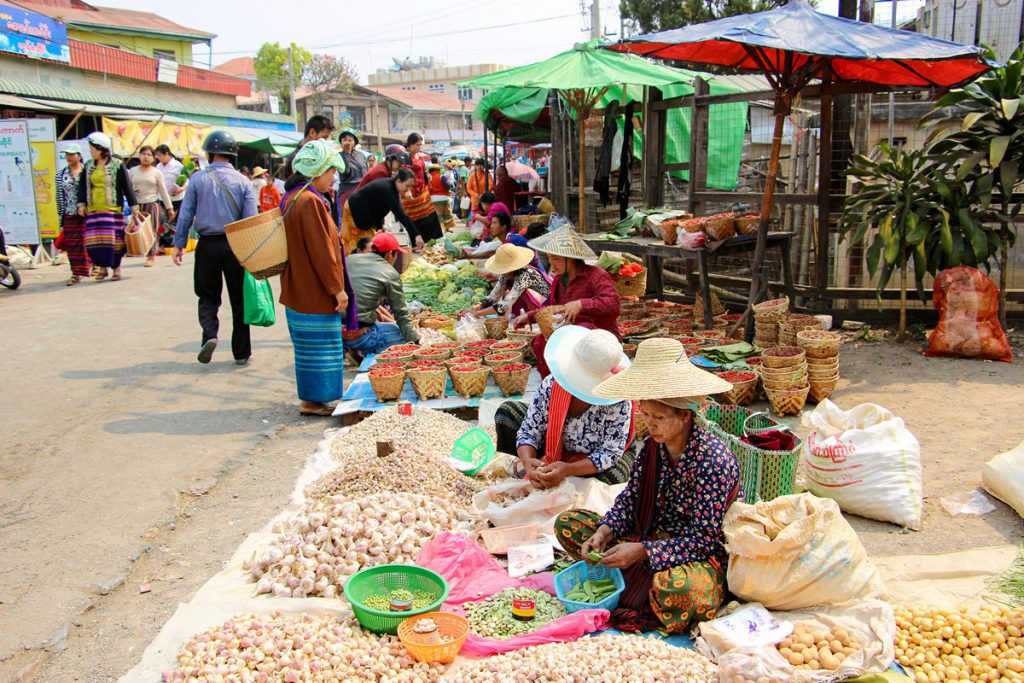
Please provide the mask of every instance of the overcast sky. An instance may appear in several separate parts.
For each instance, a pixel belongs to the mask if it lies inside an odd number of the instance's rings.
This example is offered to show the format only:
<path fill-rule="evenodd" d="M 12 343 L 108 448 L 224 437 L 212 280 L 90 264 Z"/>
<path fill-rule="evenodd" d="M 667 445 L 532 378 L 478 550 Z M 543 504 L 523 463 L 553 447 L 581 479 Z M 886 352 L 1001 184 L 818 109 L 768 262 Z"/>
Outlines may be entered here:
<path fill-rule="evenodd" d="M 262 43 L 276 41 L 284 45 L 292 41 L 315 52 L 326 52 L 347 58 L 357 67 L 362 84 L 373 70 L 392 65 L 392 58 L 433 56 L 451 65 L 486 63 L 517 65 L 538 61 L 566 49 L 584 38 L 581 0 L 448 0 L 444 2 L 413 0 L 342 0 L 338 2 L 319 0 L 281 0 L 272 3 L 232 0 L 96 0 L 96 5 L 115 6 L 154 12 L 184 25 L 216 33 L 212 56 L 213 66 L 239 56 L 252 56 Z M 617 34 L 619 27 L 616 0 L 603 0 L 605 33 Z M 195 47 L 195 62 L 204 66 L 210 57 L 205 45 Z M 835 14 L 838 0 L 821 0 L 819 9 Z"/>

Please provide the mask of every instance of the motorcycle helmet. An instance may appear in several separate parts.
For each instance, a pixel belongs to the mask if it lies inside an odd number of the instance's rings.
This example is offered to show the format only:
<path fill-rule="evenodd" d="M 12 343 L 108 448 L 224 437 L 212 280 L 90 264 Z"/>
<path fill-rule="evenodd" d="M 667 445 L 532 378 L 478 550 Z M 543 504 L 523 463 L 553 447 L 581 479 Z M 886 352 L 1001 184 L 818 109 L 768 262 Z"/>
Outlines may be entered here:
<path fill-rule="evenodd" d="M 394 144 L 390 144 L 386 147 L 385 152 L 385 159 L 393 158 L 397 158 L 401 154 L 407 154 L 406 148 L 402 145 L 396 143 Z"/>
<path fill-rule="evenodd" d="M 358 145 L 360 141 L 358 133 L 354 129 L 350 127 L 346 127 L 340 131 L 338 139 L 339 143 L 344 136 L 348 135 L 354 138 L 357 145 Z"/>
<path fill-rule="evenodd" d="M 225 131 L 215 130 L 206 137 L 203 143 L 203 150 L 209 154 L 216 154 L 237 157 L 238 151 L 238 143 L 231 134 Z"/>
<path fill-rule="evenodd" d="M 399 162 L 402 166 L 412 166 L 413 162 L 412 156 L 408 152 L 405 151 L 398 153 L 395 157 Z"/>

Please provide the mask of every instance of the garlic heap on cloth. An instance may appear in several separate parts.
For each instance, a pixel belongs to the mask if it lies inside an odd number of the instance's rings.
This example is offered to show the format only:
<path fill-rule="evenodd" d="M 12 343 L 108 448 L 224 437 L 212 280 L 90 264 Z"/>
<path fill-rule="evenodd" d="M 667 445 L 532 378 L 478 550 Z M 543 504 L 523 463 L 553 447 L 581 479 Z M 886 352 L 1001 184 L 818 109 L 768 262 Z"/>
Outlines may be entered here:
<path fill-rule="evenodd" d="M 438 533 L 459 528 L 458 512 L 450 503 L 438 498 L 414 494 L 385 492 L 355 499 L 333 498 L 309 502 L 302 513 L 274 526 L 275 538 L 265 550 L 257 552 L 243 565 L 257 582 L 257 594 L 270 593 L 278 597 L 338 597 L 346 579 L 363 568 L 392 563 L 410 563 L 421 548 Z"/>
<path fill-rule="evenodd" d="M 377 456 L 377 441 L 390 441 L 397 450 L 402 446 L 412 446 L 428 452 L 439 458 L 449 458 L 455 442 L 471 427 L 465 422 L 446 413 L 416 406 L 410 416 L 399 415 L 396 408 L 389 408 L 379 411 L 345 431 L 335 436 L 331 444 L 332 457 L 343 465 L 352 462 L 364 462 Z"/>
<path fill-rule="evenodd" d="M 718 683 L 717 667 L 698 653 L 645 637 L 628 635 L 585 637 L 573 642 L 544 644 L 473 661 L 448 673 L 442 680 L 453 683 L 477 683 L 498 681 L 544 683 Z"/>
<path fill-rule="evenodd" d="M 475 493 L 484 488 L 486 484 L 468 477 L 451 467 L 447 462 L 448 454 L 439 459 L 433 451 L 422 447 L 404 446 L 389 455 L 362 462 L 348 462 L 325 474 L 305 488 L 307 499 L 357 495 L 370 491 L 407 492 L 433 496 L 443 499 L 450 499 L 461 508 L 468 509 Z"/>
<path fill-rule="evenodd" d="M 177 669 L 163 673 L 163 682 L 194 681 L 253 683 L 331 683 L 365 682 L 432 683 L 438 681 L 444 666 L 418 663 L 409 656 L 396 637 L 376 635 L 361 629 L 354 619 L 339 620 L 331 617 L 307 615 L 278 615 L 241 615 L 195 636 L 187 642 L 177 656 Z"/>

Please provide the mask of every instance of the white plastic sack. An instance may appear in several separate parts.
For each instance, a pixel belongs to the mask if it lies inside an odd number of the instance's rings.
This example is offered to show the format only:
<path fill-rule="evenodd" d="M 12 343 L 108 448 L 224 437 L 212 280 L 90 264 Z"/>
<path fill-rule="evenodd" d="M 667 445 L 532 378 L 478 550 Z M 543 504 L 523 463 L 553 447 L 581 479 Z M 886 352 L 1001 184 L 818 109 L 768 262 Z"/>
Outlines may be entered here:
<path fill-rule="evenodd" d="M 486 328 L 482 319 L 476 317 L 471 314 L 466 314 L 459 319 L 455 324 L 454 328 L 456 336 L 456 341 L 463 343 L 486 340 Z"/>
<path fill-rule="evenodd" d="M 869 559 L 856 533 L 845 519 L 834 501 L 804 493 L 784 496 L 750 505 L 736 502 L 727 511 L 723 524 L 729 558 L 727 580 L 730 592 L 746 601 L 759 602 L 769 609 L 791 610 L 881 596 L 885 592 L 881 576 Z"/>
<path fill-rule="evenodd" d="M 1012 507 L 1018 514 L 1024 517 L 1024 440 L 1018 446 L 1009 451 L 999 454 L 983 465 L 982 470 L 982 475 L 985 488 L 1001 500 Z"/>
<path fill-rule="evenodd" d="M 921 529 L 923 485 L 919 443 L 900 418 L 877 404 L 862 404 L 846 412 L 828 400 L 823 400 L 813 412 L 803 415 L 803 423 L 811 429 L 804 446 L 803 462 L 807 488 L 817 495 L 834 499 L 843 511 L 876 520 L 891 522 L 915 530 Z"/>
<path fill-rule="evenodd" d="M 554 521 L 557 516 L 575 505 L 577 498 L 577 489 L 566 479 L 559 486 L 544 490 L 534 489 L 528 480 L 520 479 L 500 482 L 474 495 L 472 503 L 472 511 L 483 521 L 498 526 L 538 523 L 541 534 L 552 534 Z M 504 502 L 503 497 L 526 494 L 525 498 L 509 503 Z"/>

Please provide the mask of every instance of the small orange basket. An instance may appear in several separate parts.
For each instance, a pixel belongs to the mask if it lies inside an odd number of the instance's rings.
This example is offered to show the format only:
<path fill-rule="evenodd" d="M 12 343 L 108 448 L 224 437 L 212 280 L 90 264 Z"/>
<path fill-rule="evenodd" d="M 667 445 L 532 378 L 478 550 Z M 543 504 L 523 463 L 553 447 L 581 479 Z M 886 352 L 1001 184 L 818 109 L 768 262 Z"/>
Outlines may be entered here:
<path fill-rule="evenodd" d="M 449 664 L 455 660 L 468 635 L 470 628 L 468 620 L 459 615 L 443 612 L 430 612 L 408 618 L 399 624 L 397 634 L 402 644 L 413 658 L 420 662 Z M 423 619 L 432 619 L 437 627 L 436 631 L 424 634 L 416 633 L 413 628 L 414 624 Z"/>

